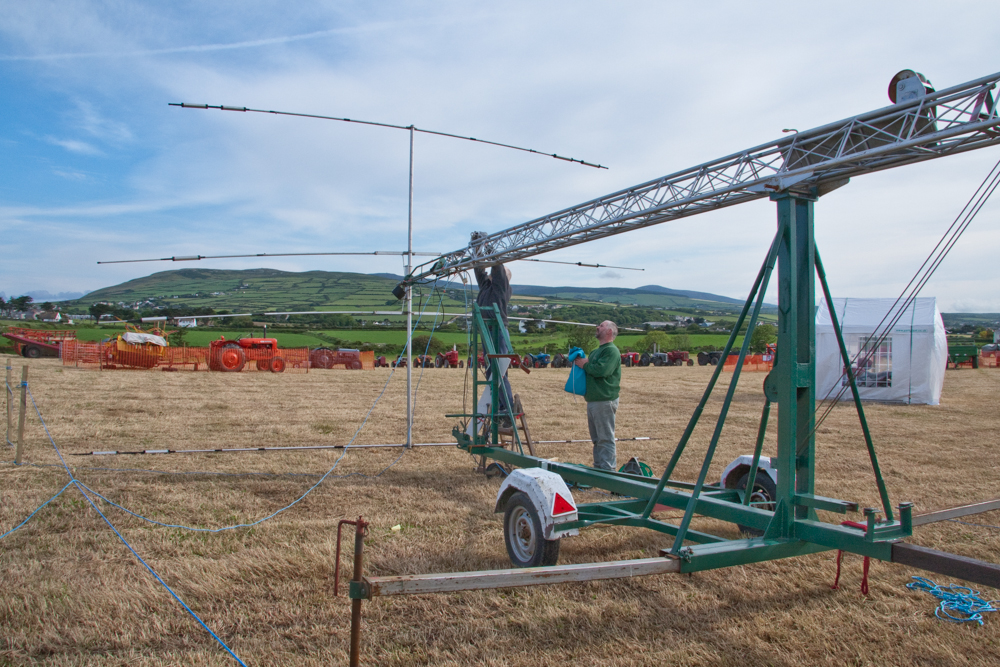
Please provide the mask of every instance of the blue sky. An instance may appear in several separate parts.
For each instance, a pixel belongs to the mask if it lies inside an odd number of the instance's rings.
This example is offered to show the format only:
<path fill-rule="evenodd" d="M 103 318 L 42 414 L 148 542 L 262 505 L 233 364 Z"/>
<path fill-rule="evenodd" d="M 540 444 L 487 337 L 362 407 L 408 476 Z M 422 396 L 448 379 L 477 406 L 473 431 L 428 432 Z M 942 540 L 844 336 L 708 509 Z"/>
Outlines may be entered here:
<path fill-rule="evenodd" d="M 32 290 L 87 291 L 160 270 L 185 267 L 401 272 L 398 258 L 338 258 L 244 260 L 98 266 L 98 260 L 197 254 L 392 250 L 406 247 L 408 137 L 405 132 L 322 121 L 167 107 L 168 102 L 210 103 L 314 113 L 407 124 L 520 145 L 609 165 L 601 171 L 523 153 L 423 135 L 416 137 L 414 218 L 416 250 L 449 251 L 465 245 L 472 230 L 495 231 L 636 183 L 773 139 L 786 127 L 805 129 L 884 106 L 888 81 L 901 68 L 917 69 L 942 88 L 1000 70 L 995 43 L 1000 19 L 974 3 L 870 2 L 807 3 L 519 2 L 473 6 L 469 3 L 263 2 L 18 2 L 0 1 L 0 230 L 0 289 L 10 295 Z M 859 178 L 817 204 L 817 236 L 836 297 L 896 296 L 998 157 L 994 149 Z M 561 251 L 549 258 L 643 267 L 645 272 L 609 271 L 519 263 L 512 266 L 517 283 L 636 287 L 648 283 L 744 297 L 762 259 L 775 223 L 772 204 L 758 202 Z M 991 201 L 924 291 L 948 311 L 1000 311 L 1000 280 L 993 269 L 1000 240 L 1000 203 Z"/>

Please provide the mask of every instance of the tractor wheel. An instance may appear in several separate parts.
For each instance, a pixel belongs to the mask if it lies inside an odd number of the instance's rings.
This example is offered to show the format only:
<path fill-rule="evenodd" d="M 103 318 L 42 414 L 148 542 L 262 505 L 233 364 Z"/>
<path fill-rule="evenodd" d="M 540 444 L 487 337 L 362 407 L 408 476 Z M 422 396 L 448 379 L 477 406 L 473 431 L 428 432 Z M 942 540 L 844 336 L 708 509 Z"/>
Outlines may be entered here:
<path fill-rule="evenodd" d="M 680 366 L 684 365 L 684 361 L 681 359 L 679 358 L 675 360 L 674 365 L 676 366 Z"/>
<path fill-rule="evenodd" d="M 270 361 L 269 366 L 269 370 L 275 373 L 280 373 L 285 371 L 286 365 L 285 360 L 281 357 L 273 357 Z"/>
<path fill-rule="evenodd" d="M 463 360 L 459 360 L 458 364 L 458 368 L 462 369 L 463 367 L 464 369 L 464 362 Z"/>
<path fill-rule="evenodd" d="M 694 360 L 689 358 L 687 361 L 687 366 L 693 366 L 694 364 Z"/>
<path fill-rule="evenodd" d="M 659 367 L 663 365 L 663 360 L 659 357 L 653 357 L 652 362 L 653 366 Z"/>
<path fill-rule="evenodd" d="M 632 360 L 631 356 L 627 356 L 623 365 L 627 367 L 631 367 L 632 365 Z"/>
<path fill-rule="evenodd" d="M 256 361 L 256 366 L 257 370 L 262 371 L 267 371 L 271 370 L 270 365 L 271 367 L 271 359 L 260 359 Z"/>
<path fill-rule="evenodd" d="M 517 492 L 508 499 L 504 515 L 504 534 L 506 548 L 511 562 L 518 568 L 555 565 L 558 560 L 560 541 L 544 539 L 538 512 L 528 496 L 522 492 Z"/>
<path fill-rule="evenodd" d="M 650 356 L 648 353 L 644 353 L 640 356 L 639 365 L 643 367 L 646 367 L 650 365 Z"/>
<path fill-rule="evenodd" d="M 42 349 L 34 345 L 30 345 L 25 347 L 23 352 L 23 356 L 27 358 L 34 359 L 40 358 L 42 355 Z"/>
<path fill-rule="evenodd" d="M 716 366 L 717 366 L 719 362 L 719 358 L 717 357 L 710 357 L 708 360 L 709 365 Z"/>
<path fill-rule="evenodd" d="M 775 500 L 777 496 L 776 486 L 768 473 L 762 470 L 757 470 L 756 479 L 752 489 L 750 502 L 752 507 L 773 511 L 775 507 Z M 738 524 L 739 531 L 754 536 L 762 535 L 763 531 Z M 740 478 L 737 484 L 737 490 L 746 490 L 749 476 L 749 471 Z"/>
<path fill-rule="evenodd" d="M 227 372 L 240 372 L 244 367 L 246 362 L 245 353 L 238 344 L 230 344 L 222 347 L 217 354 L 217 363 L 220 371 Z"/>
<path fill-rule="evenodd" d="M 440 354 L 435 358 L 434 365 L 437 369 L 438 368 L 445 366 L 446 362 Z"/>
<path fill-rule="evenodd" d="M 355 370 L 361 370 L 362 368 L 362 364 L 360 361 L 356 360 L 352 361 L 350 365 L 350 369 Z"/>
<path fill-rule="evenodd" d="M 522 360 L 522 365 L 526 367 L 531 368 L 533 365 L 533 360 L 531 356 L 529 355 L 525 355 Z"/>
<path fill-rule="evenodd" d="M 709 356 L 704 352 L 699 352 L 697 356 L 698 365 L 702 366 L 707 365 L 709 360 Z"/>
<path fill-rule="evenodd" d="M 333 366 L 334 353 L 330 348 L 320 347 L 313 350 L 310 354 L 310 362 L 312 367 L 317 368 L 329 369 Z"/>

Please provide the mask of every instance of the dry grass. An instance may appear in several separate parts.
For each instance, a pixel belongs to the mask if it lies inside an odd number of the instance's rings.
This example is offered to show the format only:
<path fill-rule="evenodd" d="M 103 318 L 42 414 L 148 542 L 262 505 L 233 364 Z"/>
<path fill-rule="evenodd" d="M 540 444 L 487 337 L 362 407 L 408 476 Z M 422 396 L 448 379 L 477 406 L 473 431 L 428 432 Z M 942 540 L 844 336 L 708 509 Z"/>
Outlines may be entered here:
<path fill-rule="evenodd" d="M 988 617 L 983 627 L 949 625 L 933 618 L 934 599 L 903 588 L 913 571 L 892 564 L 873 563 L 870 598 L 859 594 L 861 558 L 846 556 L 841 591 L 831 591 L 834 553 L 697 574 L 523 589 L 384 599 L 365 604 L 363 643 L 366 664 L 503 665 L 803 665 L 975 665 L 1000 663 L 1000 618 Z M 373 521 L 367 548 L 369 570 L 382 575 L 507 567 L 500 522 L 491 512 L 498 482 L 473 474 L 471 458 L 448 447 L 412 450 L 381 477 L 332 477 L 296 507 L 253 529 L 207 534 L 153 526 L 107 507 L 108 516 L 156 571 L 250 665 L 345 665 L 349 601 L 331 596 L 337 519 L 362 515 Z M 0 664 L 91 665 L 226 665 L 234 663 L 146 572 L 72 488 L 0 545 Z M 99 372 L 62 369 L 54 359 L 32 362 L 30 386 L 62 451 L 345 443 L 377 396 L 388 372 L 315 372 L 305 375 Z M 996 404 L 1000 370 L 949 371 L 941 407 L 868 407 L 893 501 L 914 500 L 918 512 L 997 497 Z M 83 482 L 134 511 L 167 523 L 214 527 L 256 519 L 290 503 L 315 481 L 314 477 L 185 475 L 99 470 L 95 466 L 193 472 L 322 473 L 340 454 L 330 450 L 312 452 L 68 458 Z M 661 441 L 620 443 L 619 461 L 636 454 L 660 472 L 708 378 L 708 368 L 629 368 L 624 377 L 618 436 L 656 436 Z M 818 493 L 878 505 L 856 418 L 846 405 L 837 409 L 818 434 Z M 538 439 L 587 437 L 583 405 L 560 391 L 565 372 L 546 370 L 514 376 Z M 66 483 L 61 468 L 1 464 L 0 528 L 6 531 Z M 564 541 L 560 563 L 651 556 L 669 541 L 651 531 L 603 527 Z M 462 400 L 462 372 L 431 369 L 424 373 L 417 408 L 416 441 L 448 441 L 452 424 L 442 414 L 458 410 Z M 996 562 L 1000 559 L 1000 531 L 948 522 L 918 528 L 914 542 Z M 761 403 L 758 374 L 752 374 L 738 393 L 712 475 L 734 456 L 751 450 Z M 357 442 L 399 442 L 403 431 L 404 379 L 398 372 Z M 394 450 L 359 450 L 349 454 L 335 472 L 374 475 L 398 455 Z M 58 463 L 36 419 L 29 421 L 26 460 L 38 464 Z M 680 466 L 678 478 L 694 478 L 710 429 L 704 426 Z M 551 445 L 542 454 L 587 463 L 588 445 Z M 1000 525 L 1000 511 L 970 519 L 977 523 Z M 732 528 L 702 521 L 699 525 L 732 534 Z"/>

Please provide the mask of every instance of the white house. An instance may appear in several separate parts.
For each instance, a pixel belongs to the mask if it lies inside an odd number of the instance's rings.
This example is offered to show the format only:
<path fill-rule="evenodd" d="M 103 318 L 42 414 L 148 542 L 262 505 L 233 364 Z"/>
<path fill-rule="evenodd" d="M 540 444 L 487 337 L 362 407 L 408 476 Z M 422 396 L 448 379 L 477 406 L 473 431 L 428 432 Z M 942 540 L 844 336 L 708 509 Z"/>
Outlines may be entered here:
<path fill-rule="evenodd" d="M 934 297 L 916 299 L 903 311 L 893 298 L 842 298 L 833 300 L 836 315 L 842 329 L 848 353 L 851 359 L 861 398 L 874 401 L 937 405 L 940 399 L 947 359 L 947 341 L 942 318 Z M 853 400 L 841 355 L 825 300 L 817 308 L 816 323 L 816 400 L 837 397 L 841 400 Z M 893 323 L 886 336 L 881 336 L 888 324 Z"/>

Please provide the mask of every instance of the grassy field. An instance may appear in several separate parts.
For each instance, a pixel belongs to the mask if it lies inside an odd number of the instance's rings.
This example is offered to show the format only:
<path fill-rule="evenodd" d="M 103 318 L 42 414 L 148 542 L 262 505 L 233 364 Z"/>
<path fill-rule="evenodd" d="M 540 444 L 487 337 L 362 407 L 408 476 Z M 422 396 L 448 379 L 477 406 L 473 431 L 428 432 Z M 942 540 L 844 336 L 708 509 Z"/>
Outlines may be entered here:
<path fill-rule="evenodd" d="M 364 603 L 363 665 L 542 665 L 993 665 L 1000 650 L 1000 618 L 987 614 L 984 627 L 952 625 L 933 618 L 936 599 L 903 587 L 916 570 L 874 561 L 868 598 L 860 594 L 861 558 L 846 555 L 840 590 L 832 591 L 835 552 L 697 574 L 543 587 L 380 599 Z M 100 504 L 118 530 L 191 608 L 250 665 L 346 665 L 350 602 L 331 593 L 337 520 L 362 515 L 373 523 L 366 544 L 366 571 L 377 575 L 506 568 L 501 523 L 492 510 L 499 481 L 476 475 L 470 457 L 447 447 L 414 449 L 398 459 L 399 450 L 350 451 L 324 483 L 294 507 L 257 527 L 209 534 L 156 526 Z M 93 450 L 347 444 L 390 377 L 388 368 L 370 372 L 316 371 L 302 375 L 82 371 L 49 359 L 31 362 L 30 388 L 53 436 L 82 483 L 131 510 L 164 523 L 211 528 L 249 522 L 283 508 L 304 493 L 340 456 L 334 449 L 309 452 L 78 457 L 70 454 Z M 231 665 L 233 661 L 145 570 L 73 488 L 0 543 L 0 665 Z M 917 513 L 995 497 L 998 466 L 995 406 L 1000 371 L 948 371 L 940 407 L 872 405 L 868 413 L 893 501 L 914 501 Z M 660 473 L 709 376 L 708 367 L 625 369 L 618 437 L 651 436 L 658 440 L 619 443 L 619 463 L 635 454 Z M 877 495 L 854 412 L 846 405 L 836 408 L 817 434 L 817 493 L 877 506 Z M 67 483 L 68 478 L 36 418 L 26 428 L 26 466 L 1 463 L 0 530 L 10 529 Z M 512 376 L 538 439 L 586 438 L 584 405 L 561 391 L 565 372 L 543 370 Z M 918 527 L 912 542 L 994 562 L 1000 561 L 1000 530 L 1000 512 Z M 560 563 L 650 557 L 670 542 L 654 532 L 607 526 L 563 541 Z M 458 369 L 424 371 L 416 404 L 415 440 L 447 442 L 453 421 L 442 416 L 462 406 L 463 374 Z M 710 477 L 717 478 L 726 461 L 751 450 L 762 401 L 759 375 L 750 375 L 738 390 Z M 398 443 L 404 434 L 405 382 L 397 372 L 357 438 L 358 443 Z M 694 479 L 722 399 L 713 399 L 677 472 L 678 479 Z M 588 445 L 547 445 L 541 455 L 588 463 Z M 736 536 L 734 528 L 696 519 L 693 526 Z M 577 495 L 587 502 L 604 498 L 593 490 Z"/>

